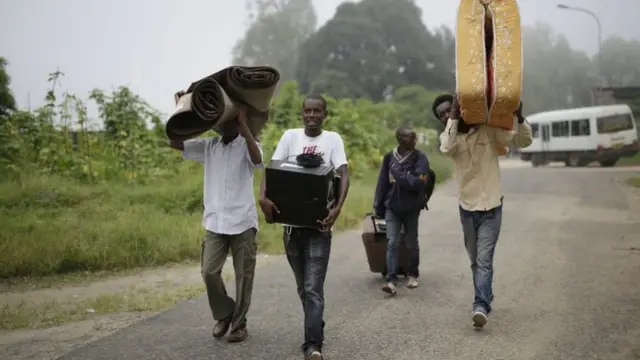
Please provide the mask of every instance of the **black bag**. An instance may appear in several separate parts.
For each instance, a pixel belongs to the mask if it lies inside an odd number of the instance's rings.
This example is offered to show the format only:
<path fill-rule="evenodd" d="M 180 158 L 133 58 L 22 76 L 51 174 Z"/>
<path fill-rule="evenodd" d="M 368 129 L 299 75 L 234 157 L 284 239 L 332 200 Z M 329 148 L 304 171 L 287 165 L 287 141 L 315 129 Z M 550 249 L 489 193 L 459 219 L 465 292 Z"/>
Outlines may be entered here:
<path fill-rule="evenodd" d="M 425 183 L 424 200 L 424 209 L 429 210 L 428 206 L 428 202 L 433 194 L 436 182 L 436 176 L 435 172 L 431 169 L 429 169 L 429 172 L 426 184 Z"/>

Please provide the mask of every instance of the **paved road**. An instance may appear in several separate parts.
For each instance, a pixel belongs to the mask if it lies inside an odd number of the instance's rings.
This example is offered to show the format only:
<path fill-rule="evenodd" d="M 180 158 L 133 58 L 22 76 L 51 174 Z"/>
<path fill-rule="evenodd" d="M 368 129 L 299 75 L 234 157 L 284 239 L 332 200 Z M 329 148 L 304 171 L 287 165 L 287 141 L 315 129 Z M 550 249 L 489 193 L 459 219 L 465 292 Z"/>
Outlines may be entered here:
<path fill-rule="evenodd" d="M 422 265 L 422 287 L 413 291 L 401 290 L 396 298 L 387 299 L 380 290 L 381 278 L 369 272 L 358 231 L 335 237 L 327 287 L 327 326 L 326 359 L 411 360 L 503 359 L 507 360 L 640 359 L 640 252 L 630 248 L 640 248 L 640 213 L 631 209 L 630 193 L 624 192 L 618 182 L 631 175 L 632 169 L 511 168 L 503 170 L 505 201 L 504 225 L 496 256 L 495 310 L 485 331 L 475 333 L 470 322 L 471 282 L 467 258 L 464 252 L 453 184 L 443 185 L 434 196 L 432 210 L 423 215 L 421 226 Z M 169 359 L 301 359 L 298 349 L 301 339 L 301 308 L 295 293 L 292 276 L 284 260 L 259 269 L 249 321 L 251 337 L 245 343 L 232 345 L 211 339 L 212 324 L 205 301 L 186 302 L 172 310 L 137 324 L 71 353 L 61 359 L 95 360 L 112 359 L 158 360 Z"/>

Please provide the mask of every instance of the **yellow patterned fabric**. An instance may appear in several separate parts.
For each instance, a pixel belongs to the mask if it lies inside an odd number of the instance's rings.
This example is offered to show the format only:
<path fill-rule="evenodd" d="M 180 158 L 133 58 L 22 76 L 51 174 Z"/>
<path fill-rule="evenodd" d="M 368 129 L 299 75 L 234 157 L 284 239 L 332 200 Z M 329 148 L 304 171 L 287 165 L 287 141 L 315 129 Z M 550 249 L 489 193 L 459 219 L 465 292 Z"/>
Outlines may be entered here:
<path fill-rule="evenodd" d="M 462 117 L 467 124 L 484 124 L 509 130 L 513 128 L 513 114 L 519 105 L 521 98 L 523 69 L 522 68 L 522 45 L 519 9 L 516 0 L 461 0 L 458 11 L 456 31 L 456 91 L 461 107 Z M 491 54 L 487 54 L 485 46 L 485 37 L 486 29 L 493 33 L 493 46 Z"/>

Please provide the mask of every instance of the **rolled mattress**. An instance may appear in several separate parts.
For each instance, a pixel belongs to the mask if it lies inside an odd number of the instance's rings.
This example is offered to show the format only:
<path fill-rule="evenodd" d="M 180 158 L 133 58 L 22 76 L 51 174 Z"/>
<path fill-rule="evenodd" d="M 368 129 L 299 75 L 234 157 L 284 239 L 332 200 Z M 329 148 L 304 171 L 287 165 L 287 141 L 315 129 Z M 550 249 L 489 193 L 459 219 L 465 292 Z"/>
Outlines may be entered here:
<path fill-rule="evenodd" d="M 275 68 L 266 66 L 245 67 L 241 66 L 230 66 L 192 83 L 186 91 L 176 93 L 176 109 L 167 122 L 165 128 L 168 138 L 174 140 L 187 140 L 198 136 L 211 129 L 222 134 L 222 125 L 227 121 L 234 119 L 238 112 L 238 105 L 246 108 L 249 128 L 255 137 L 259 134 L 267 122 L 269 117 L 272 98 L 280 79 L 280 74 Z"/>
<path fill-rule="evenodd" d="M 486 124 L 495 127 L 511 130 L 514 124 L 513 114 L 520 104 L 522 91 L 523 67 L 522 61 L 523 57 L 521 27 L 519 10 L 516 0 L 461 0 L 458 10 L 456 29 L 456 92 L 461 108 L 461 116 L 467 124 Z"/>

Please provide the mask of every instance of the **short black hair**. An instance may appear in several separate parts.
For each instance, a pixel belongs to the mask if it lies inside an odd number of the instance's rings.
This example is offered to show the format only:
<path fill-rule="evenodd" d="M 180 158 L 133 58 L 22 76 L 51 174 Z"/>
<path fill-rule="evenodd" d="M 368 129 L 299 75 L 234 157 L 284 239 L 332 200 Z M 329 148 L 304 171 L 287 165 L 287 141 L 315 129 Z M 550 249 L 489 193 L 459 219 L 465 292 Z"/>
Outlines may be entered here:
<path fill-rule="evenodd" d="M 413 133 L 415 133 L 415 130 L 410 125 L 406 124 L 399 126 L 396 130 L 396 136 L 397 136 L 404 132 Z"/>
<path fill-rule="evenodd" d="M 304 109 L 304 105 L 307 100 L 317 100 L 322 102 L 325 108 L 326 111 L 328 107 L 327 101 L 324 96 L 323 96 L 320 94 L 310 94 L 306 96 L 303 101 L 302 106 Z"/>
<path fill-rule="evenodd" d="M 454 97 L 452 94 L 447 93 L 437 96 L 434 100 L 434 101 L 432 105 L 432 111 L 436 118 L 439 119 L 440 115 L 437 110 L 437 107 L 443 103 L 448 102 L 453 103 Z"/>

